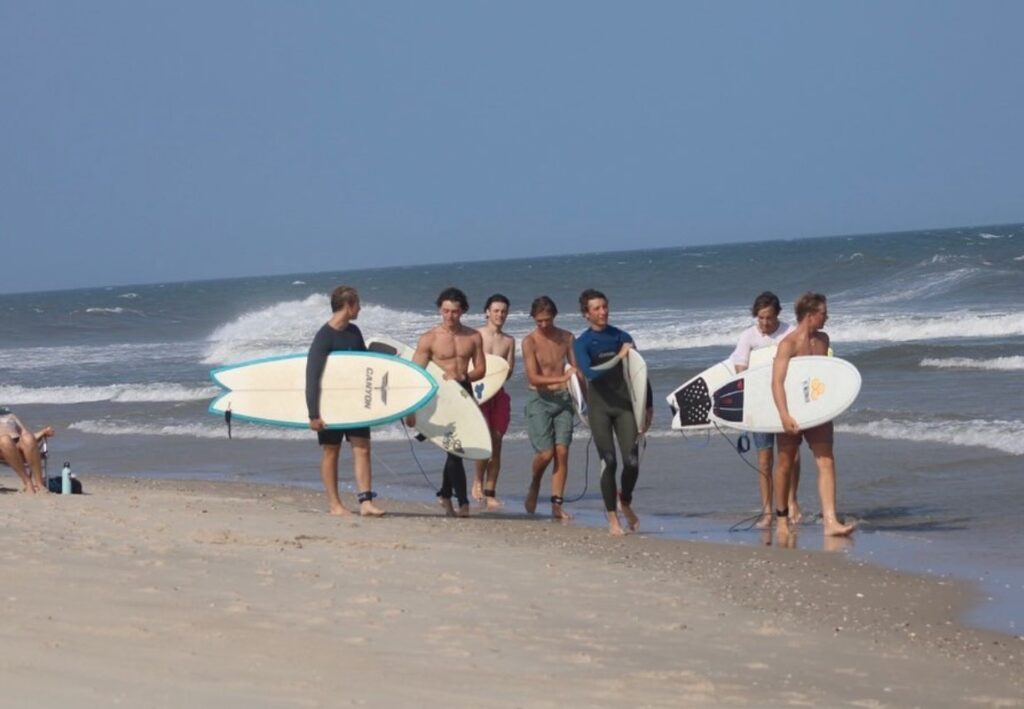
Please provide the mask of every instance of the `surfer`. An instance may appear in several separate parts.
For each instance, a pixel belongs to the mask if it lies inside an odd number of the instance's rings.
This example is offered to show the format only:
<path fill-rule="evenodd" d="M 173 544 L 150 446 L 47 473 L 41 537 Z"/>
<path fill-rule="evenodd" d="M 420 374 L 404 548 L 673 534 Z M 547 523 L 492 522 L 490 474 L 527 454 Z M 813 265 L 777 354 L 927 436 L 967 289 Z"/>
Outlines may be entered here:
<path fill-rule="evenodd" d="M 842 523 L 836 514 L 836 478 L 833 448 L 833 425 L 831 421 L 802 431 L 789 411 L 784 384 L 790 360 L 795 357 L 815 355 L 826 356 L 829 350 L 829 336 L 821 330 L 828 318 L 826 297 L 820 293 L 806 292 L 798 298 L 795 304 L 796 326 L 779 344 L 772 371 L 772 392 L 785 432 L 777 435 L 779 461 L 775 471 L 775 486 L 776 514 L 780 538 L 788 535 L 791 512 L 786 506 L 790 497 L 790 477 L 801 441 L 805 439 L 813 453 L 818 470 L 818 488 L 822 512 L 825 536 L 845 536 L 854 531 L 856 525 Z"/>
<path fill-rule="evenodd" d="M 621 360 L 609 369 L 594 369 L 597 365 L 625 357 L 633 346 L 633 338 L 626 332 L 608 324 L 609 313 L 608 300 L 603 293 L 594 289 L 585 289 L 579 297 L 580 310 L 590 326 L 576 338 L 574 347 L 577 365 L 588 381 L 588 421 L 602 465 L 601 488 L 608 518 L 610 535 L 620 536 L 626 533 L 619 520 L 617 509 L 625 515 L 630 531 L 637 531 L 640 522 L 632 507 L 632 494 L 639 475 L 639 432 L 647 432 L 653 417 L 652 392 L 648 384 L 644 420 L 638 428 Z M 617 491 L 616 480 L 617 461 L 615 447 L 616 438 L 623 457 L 621 489 Z"/>
<path fill-rule="evenodd" d="M 491 435 L 492 453 L 490 459 L 476 461 L 474 482 L 472 492 L 474 499 L 485 501 L 487 510 L 494 510 L 503 506 L 496 496 L 496 483 L 500 472 L 502 443 L 509 426 L 511 413 L 511 400 L 503 386 L 495 395 L 480 406 Z M 510 303 L 506 296 L 497 293 L 488 297 L 484 309 L 486 324 L 477 329 L 482 338 L 485 354 L 491 354 L 505 359 L 509 366 L 508 377 L 513 373 L 515 361 L 515 339 L 502 330 L 508 316 Z"/>
<path fill-rule="evenodd" d="M 420 336 L 413 358 L 414 362 L 424 367 L 431 361 L 443 370 L 443 379 L 455 381 L 471 392 L 470 382 L 481 380 L 486 374 L 486 361 L 482 335 L 476 330 L 462 325 L 461 317 L 469 308 L 465 293 L 457 288 L 451 287 L 441 292 L 435 302 L 441 318 L 441 323 Z M 448 516 L 457 516 L 450 499 L 455 495 L 459 504 L 458 517 L 469 517 L 469 500 L 467 495 L 466 476 L 462 458 L 448 452 L 443 472 L 441 489 L 437 493 Z M 415 426 L 415 413 L 405 418 L 408 426 Z M 470 360 L 473 364 L 472 372 L 468 371 Z"/>
<path fill-rule="evenodd" d="M 577 374 L 573 333 L 553 325 L 558 310 L 552 299 L 547 296 L 539 296 L 531 304 L 531 315 L 536 325 L 535 329 L 522 340 L 523 357 L 529 390 L 525 408 L 528 437 L 535 451 L 532 467 L 532 477 L 525 503 L 525 510 L 532 515 L 536 509 L 542 477 L 549 464 L 554 460 L 550 496 L 552 518 L 563 520 L 571 519 L 571 515 L 562 508 L 568 469 L 568 453 L 572 438 L 574 409 L 567 383 Z"/>
<path fill-rule="evenodd" d="M 43 477 L 42 458 L 39 448 L 40 442 L 55 434 L 53 427 L 48 426 L 34 433 L 19 420 L 18 416 L 3 408 L 0 412 L 0 462 L 5 463 L 13 469 L 22 482 L 22 493 L 48 493 L 49 491 Z"/>
<path fill-rule="evenodd" d="M 793 326 L 780 321 L 781 304 L 778 297 L 769 290 L 756 297 L 750 311 L 757 321 L 741 333 L 736 347 L 730 357 L 737 374 L 746 370 L 749 366 L 752 351 L 773 346 L 793 330 Z M 771 433 L 755 433 L 751 434 L 757 452 L 761 506 L 761 515 L 756 524 L 757 529 L 766 529 L 771 527 L 773 515 L 772 508 L 772 481 L 774 458 L 775 435 Z M 794 524 L 799 523 L 801 517 L 797 496 L 800 468 L 800 462 L 798 454 L 792 469 L 790 490 L 788 502 L 789 518 Z"/>
<path fill-rule="evenodd" d="M 349 515 L 350 511 L 343 505 L 338 492 L 338 465 L 342 440 L 347 438 L 352 449 L 354 475 L 358 491 L 357 498 L 360 515 L 378 517 L 385 513 L 373 503 L 370 439 L 370 427 L 343 429 L 328 429 L 320 414 L 321 380 L 329 353 L 335 351 L 367 351 L 361 331 L 353 322 L 358 317 L 361 307 L 359 296 L 355 288 L 343 285 L 336 287 L 330 296 L 332 315 L 316 334 L 309 349 L 306 372 L 306 397 L 310 428 L 316 432 L 322 451 L 320 471 L 328 501 L 330 514 L 342 516 Z"/>

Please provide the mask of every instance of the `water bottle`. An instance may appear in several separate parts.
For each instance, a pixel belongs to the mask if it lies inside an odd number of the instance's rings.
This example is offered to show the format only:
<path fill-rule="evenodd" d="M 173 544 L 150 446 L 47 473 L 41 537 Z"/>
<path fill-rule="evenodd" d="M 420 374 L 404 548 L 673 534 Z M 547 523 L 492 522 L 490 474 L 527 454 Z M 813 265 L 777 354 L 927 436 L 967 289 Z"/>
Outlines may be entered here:
<path fill-rule="evenodd" d="M 72 493 L 72 482 L 70 462 L 65 461 L 63 465 L 61 476 L 61 494 L 67 495 Z"/>

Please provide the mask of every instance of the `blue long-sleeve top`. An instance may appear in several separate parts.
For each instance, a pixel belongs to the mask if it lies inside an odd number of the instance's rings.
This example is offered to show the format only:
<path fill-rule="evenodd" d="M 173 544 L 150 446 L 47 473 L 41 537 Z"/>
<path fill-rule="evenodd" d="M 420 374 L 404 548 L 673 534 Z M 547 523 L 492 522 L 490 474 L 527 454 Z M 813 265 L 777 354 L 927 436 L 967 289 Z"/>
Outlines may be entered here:
<path fill-rule="evenodd" d="M 631 408 L 631 399 L 624 375 L 624 369 L 621 362 L 606 370 L 596 370 L 592 368 L 610 360 L 620 351 L 624 343 L 634 343 L 633 338 L 626 332 L 613 326 L 609 325 L 599 331 L 588 328 L 577 336 L 574 346 L 577 366 L 590 383 L 589 392 L 601 398 L 606 405 L 627 410 Z M 646 407 L 651 408 L 653 400 L 653 393 L 649 382 L 646 394 Z"/>

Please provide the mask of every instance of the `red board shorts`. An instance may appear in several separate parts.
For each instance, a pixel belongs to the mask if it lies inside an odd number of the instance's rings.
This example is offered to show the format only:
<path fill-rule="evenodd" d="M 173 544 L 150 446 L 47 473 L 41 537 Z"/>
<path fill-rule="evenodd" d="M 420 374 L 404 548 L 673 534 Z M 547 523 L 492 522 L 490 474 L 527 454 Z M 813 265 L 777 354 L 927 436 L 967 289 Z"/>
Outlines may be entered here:
<path fill-rule="evenodd" d="M 833 422 L 829 421 L 809 429 L 803 430 L 796 434 L 782 433 L 776 434 L 777 443 L 780 448 L 785 447 L 798 447 L 803 439 L 812 447 L 817 443 L 833 443 L 834 435 L 834 429 Z"/>
<path fill-rule="evenodd" d="M 511 414 L 511 401 L 507 392 L 502 388 L 491 398 L 479 406 L 490 429 L 496 431 L 502 435 L 506 434 L 509 427 Z"/>

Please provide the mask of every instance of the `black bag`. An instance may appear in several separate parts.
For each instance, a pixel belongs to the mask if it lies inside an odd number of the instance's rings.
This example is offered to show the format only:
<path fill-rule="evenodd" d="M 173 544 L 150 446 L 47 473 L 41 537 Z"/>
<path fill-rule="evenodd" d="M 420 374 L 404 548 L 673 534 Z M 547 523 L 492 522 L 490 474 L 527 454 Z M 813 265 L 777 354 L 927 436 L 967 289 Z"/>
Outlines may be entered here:
<path fill-rule="evenodd" d="M 62 493 L 62 478 L 58 476 L 49 478 L 47 482 L 48 489 L 52 493 Z M 80 481 L 76 478 L 71 478 L 71 482 L 72 494 L 82 494 L 82 486 Z"/>

